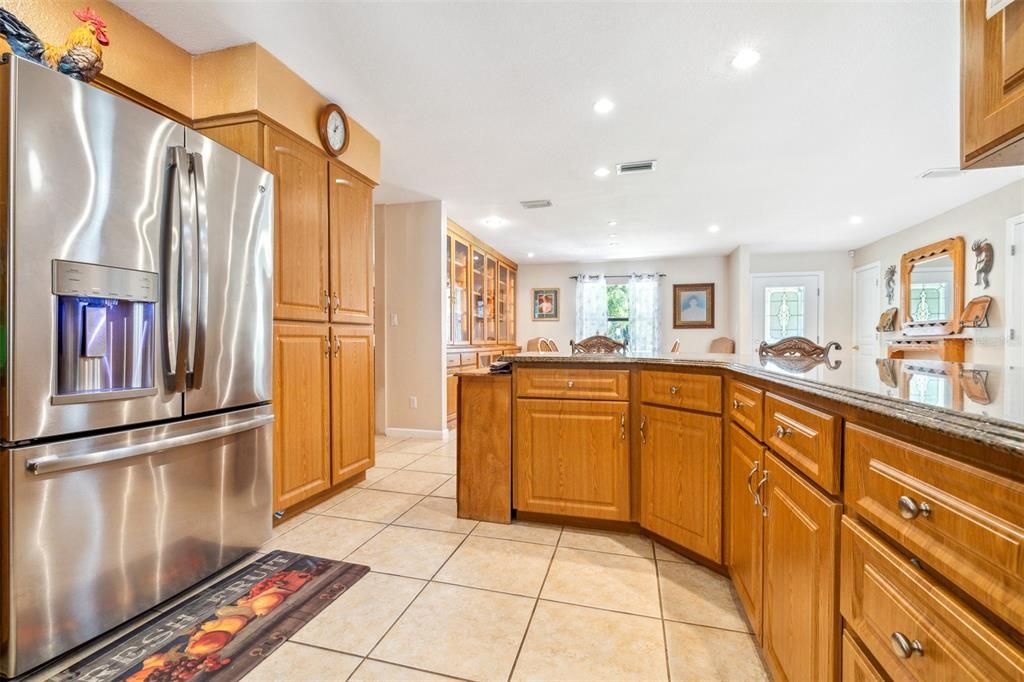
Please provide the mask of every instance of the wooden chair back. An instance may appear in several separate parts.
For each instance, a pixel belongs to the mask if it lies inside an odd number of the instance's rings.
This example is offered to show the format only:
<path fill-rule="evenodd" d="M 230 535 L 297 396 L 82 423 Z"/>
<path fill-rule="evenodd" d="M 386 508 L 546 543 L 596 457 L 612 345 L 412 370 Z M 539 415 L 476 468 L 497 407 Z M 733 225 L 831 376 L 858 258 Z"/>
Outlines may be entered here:
<path fill-rule="evenodd" d="M 552 348 L 548 339 L 541 337 L 538 342 L 539 350 L 541 352 L 552 352 Z"/>
<path fill-rule="evenodd" d="M 579 342 L 570 341 L 571 350 L 572 354 L 605 353 L 603 354 L 613 353 L 624 354 L 626 350 L 626 344 L 621 342 L 616 341 L 606 336 L 596 335 L 587 338 Z"/>
<path fill-rule="evenodd" d="M 794 357 L 825 358 L 832 349 L 842 350 L 840 344 L 834 341 L 829 342 L 824 346 L 819 346 L 808 338 L 795 336 L 785 338 L 773 344 L 769 344 L 763 340 L 758 350 L 760 356 L 777 357 Z"/>
<path fill-rule="evenodd" d="M 540 352 L 539 343 L 543 337 L 535 337 L 527 340 L 526 348 L 526 352 Z"/>
<path fill-rule="evenodd" d="M 709 349 L 709 353 L 724 353 L 731 354 L 735 352 L 735 342 L 731 338 L 725 337 L 718 337 L 711 342 Z"/>
<path fill-rule="evenodd" d="M 552 338 L 548 338 L 547 341 L 550 347 L 551 352 L 558 352 L 559 350 L 557 345 L 554 339 Z"/>

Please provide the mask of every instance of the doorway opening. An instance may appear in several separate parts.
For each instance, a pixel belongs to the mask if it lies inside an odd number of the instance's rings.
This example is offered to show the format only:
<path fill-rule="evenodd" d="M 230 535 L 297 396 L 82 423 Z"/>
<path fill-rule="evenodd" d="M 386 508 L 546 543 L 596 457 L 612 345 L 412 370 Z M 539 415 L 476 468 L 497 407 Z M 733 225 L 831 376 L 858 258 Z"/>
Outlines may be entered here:
<path fill-rule="evenodd" d="M 765 273 L 751 274 L 752 310 L 752 347 L 756 350 L 762 341 L 773 343 L 787 337 L 802 336 L 821 344 L 823 317 L 822 306 L 823 272 L 792 272 L 788 273 Z"/>
<path fill-rule="evenodd" d="M 853 351 L 866 357 L 880 357 L 878 322 L 881 313 L 880 274 L 880 263 L 876 262 L 856 268 L 853 273 Z"/>

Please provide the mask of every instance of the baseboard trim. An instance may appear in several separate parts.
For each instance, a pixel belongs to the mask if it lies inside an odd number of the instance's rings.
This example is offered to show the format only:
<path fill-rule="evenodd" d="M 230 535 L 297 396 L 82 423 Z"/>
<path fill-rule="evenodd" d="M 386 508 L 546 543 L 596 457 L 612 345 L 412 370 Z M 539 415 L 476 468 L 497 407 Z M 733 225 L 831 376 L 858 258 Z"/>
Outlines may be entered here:
<path fill-rule="evenodd" d="M 444 442 L 448 441 L 450 432 L 447 429 L 443 430 L 413 429 L 387 427 L 384 434 L 389 437 L 416 438 L 439 440 Z"/>

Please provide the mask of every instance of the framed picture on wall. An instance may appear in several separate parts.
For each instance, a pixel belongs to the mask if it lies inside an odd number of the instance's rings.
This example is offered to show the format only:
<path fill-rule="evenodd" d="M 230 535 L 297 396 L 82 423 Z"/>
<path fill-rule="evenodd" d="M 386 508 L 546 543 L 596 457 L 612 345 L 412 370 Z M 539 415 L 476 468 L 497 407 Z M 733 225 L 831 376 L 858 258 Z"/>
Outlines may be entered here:
<path fill-rule="evenodd" d="M 714 283 L 702 283 L 698 284 L 673 284 L 673 329 L 706 329 L 715 327 L 714 314 Z"/>
<path fill-rule="evenodd" d="M 560 288 L 537 288 L 531 289 L 532 311 L 532 319 L 535 321 L 555 321 L 559 320 L 560 292 Z"/>

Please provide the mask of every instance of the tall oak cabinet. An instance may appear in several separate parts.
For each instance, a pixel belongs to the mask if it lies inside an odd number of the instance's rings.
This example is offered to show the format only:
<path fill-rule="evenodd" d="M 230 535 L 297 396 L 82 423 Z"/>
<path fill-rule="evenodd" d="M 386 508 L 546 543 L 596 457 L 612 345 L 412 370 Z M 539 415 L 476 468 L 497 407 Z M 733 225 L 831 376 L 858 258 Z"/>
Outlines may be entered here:
<path fill-rule="evenodd" d="M 210 120 L 196 125 L 207 135 L 268 169 L 275 177 L 275 194 L 273 396 L 276 419 L 274 433 L 274 510 L 283 514 L 328 490 L 352 479 L 373 465 L 373 399 L 374 381 L 372 183 L 314 146 L 256 114 L 246 117 Z"/>

